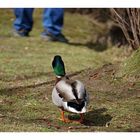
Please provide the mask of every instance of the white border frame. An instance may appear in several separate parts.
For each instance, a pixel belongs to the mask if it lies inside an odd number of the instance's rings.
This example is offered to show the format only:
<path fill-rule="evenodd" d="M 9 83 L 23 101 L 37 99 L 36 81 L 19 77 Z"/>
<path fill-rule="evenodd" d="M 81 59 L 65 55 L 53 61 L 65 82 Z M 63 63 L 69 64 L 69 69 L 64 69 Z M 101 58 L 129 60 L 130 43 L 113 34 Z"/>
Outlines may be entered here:
<path fill-rule="evenodd" d="M 79 131 L 78 133 L 72 132 L 62 132 L 64 133 L 58 132 L 49 132 L 45 133 L 41 132 L 31 133 L 32 132 L 28 133 L 19 133 L 15 132 L 17 133 L 0 133 L 0 138 L 4 140 L 27 140 L 31 139 L 36 140 L 48 140 L 52 139 L 67 140 L 74 140 L 78 139 L 83 140 L 134 140 L 132 139 L 137 140 L 140 138 L 140 133 L 137 132 L 133 133 L 117 133 L 101 132 L 96 133 L 94 132 L 84 132 L 86 133 L 82 132 L 80 133 Z"/>
<path fill-rule="evenodd" d="M 28 7 L 41 8 L 47 8 L 45 7 L 52 8 L 50 7 L 59 8 L 63 7 L 66 8 L 119 8 L 140 8 L 140 0 L 0 0 L 0 8 L 8 8 L 23 7 L 30 8 Z"/>

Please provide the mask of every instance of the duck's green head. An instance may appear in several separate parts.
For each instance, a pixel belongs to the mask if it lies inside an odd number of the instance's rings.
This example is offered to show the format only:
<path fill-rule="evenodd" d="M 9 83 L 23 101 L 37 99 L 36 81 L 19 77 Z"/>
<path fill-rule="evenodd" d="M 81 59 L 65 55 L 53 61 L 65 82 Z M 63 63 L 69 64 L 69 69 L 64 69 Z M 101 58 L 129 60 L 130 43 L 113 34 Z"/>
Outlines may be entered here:
<path fill-rule="evenodd" d="M 54 72 L 56 75 L 57 76 L 65 76 L 65 68 L 64 63 L 61 57 L 62 56 L 56 55 L 53 60 L 52 62 L 52 66 L 54 70 Z"/>

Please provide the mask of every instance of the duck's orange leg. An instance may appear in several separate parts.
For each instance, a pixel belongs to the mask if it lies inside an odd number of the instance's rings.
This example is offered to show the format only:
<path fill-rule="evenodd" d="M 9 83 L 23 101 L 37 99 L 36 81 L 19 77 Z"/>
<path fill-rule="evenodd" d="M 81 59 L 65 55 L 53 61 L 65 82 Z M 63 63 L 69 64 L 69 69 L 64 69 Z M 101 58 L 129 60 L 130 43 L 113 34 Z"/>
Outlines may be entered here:
<path fill-rule="evenodd" d="M 70 122 L 70 120 L 65 118 L 64 112 L 61 108 L 61 119 L 60 120 L 64 122 Z"/>
<path fill-rule="evenodd" d="M 81 114 L 80 115 L 80 119 L 78 120 L 81 124 L 83 121 L 84 117 L 83 113 Z"/>

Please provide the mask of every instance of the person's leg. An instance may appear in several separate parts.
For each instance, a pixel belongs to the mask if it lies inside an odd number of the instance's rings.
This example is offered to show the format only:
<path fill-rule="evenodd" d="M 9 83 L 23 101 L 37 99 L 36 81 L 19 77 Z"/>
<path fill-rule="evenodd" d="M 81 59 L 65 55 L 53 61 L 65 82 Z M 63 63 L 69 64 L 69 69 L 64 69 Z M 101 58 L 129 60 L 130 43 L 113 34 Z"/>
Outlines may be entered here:
<path fill-rule="evenodd" d="M 63 8 L 46 8 L 45 10 L 44 8 L 43 19 L 43 24 L 44 28 L 48 30 L 48 32 L 52 33 L 52 34 L 56 35 L 60 34 L 63 26 L 63 22 L 64 10 Z"/>
<path fill-rule="evenodd" d="M 16 8 L 15 7 L 14 12 L 16 18 L 13 24 L 13 26 L 15 30 L 15 32 L 16 30 L 18 34 L 22 36 L 23 35 L 28 36 L 28 33 L 32 30 L 33 22 L 33 17 L 32 19 L 33 11 L 35 9 L 31 8 Z"/>
<path fill-rule="evenodd" d="M 62 8 L 46 8 L 44 9 L 43 18 L 43 22 L 44 32 L 42 34 L 43 37 L 49 37 L 47 36 L 51 37 L 48 39 L 52 41 L 56 41 L 67 42 L 68 41 L 64 36 L 62 33 L 63 24 L 64 16 L 64 9 Z"/>

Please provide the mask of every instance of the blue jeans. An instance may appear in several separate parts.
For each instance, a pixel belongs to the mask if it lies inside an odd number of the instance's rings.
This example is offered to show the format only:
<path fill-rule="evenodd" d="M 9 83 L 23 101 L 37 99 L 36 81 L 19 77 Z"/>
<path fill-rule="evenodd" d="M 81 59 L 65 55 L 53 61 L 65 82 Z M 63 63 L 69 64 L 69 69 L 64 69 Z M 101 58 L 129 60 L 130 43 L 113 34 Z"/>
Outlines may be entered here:
<path fill-rule="evenodd" d="M 63 26 L 64 9 L 62 8 L 45 8 L 43 14 L 43 26 L 45 30 L 46 28 L 46 30 L 54 35 L 56 35 L 60 34 Z M 34 8 L 16 8 L 15 7 L 14 12 L 16 18 L 13 25 L 15 30 L 20 31 L 18 30 L 23 30 L 23 29 L 27 31 L 28 32 L 30 32 L 32 30 L 33 24 L 33 14 Z"/>

